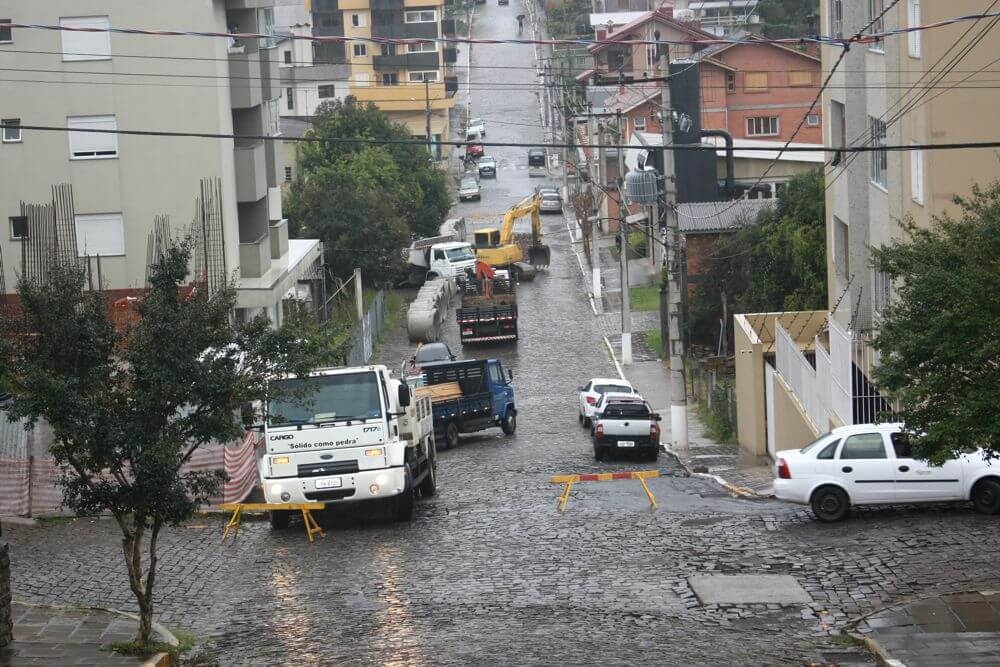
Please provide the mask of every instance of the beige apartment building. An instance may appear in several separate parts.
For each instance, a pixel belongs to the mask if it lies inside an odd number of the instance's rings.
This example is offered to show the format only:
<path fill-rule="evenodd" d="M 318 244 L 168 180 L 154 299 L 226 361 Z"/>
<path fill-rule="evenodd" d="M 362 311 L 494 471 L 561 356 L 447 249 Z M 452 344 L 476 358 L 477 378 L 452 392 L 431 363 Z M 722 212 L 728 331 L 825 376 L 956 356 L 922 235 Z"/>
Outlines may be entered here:
<path fill-rule="evenodd" d="M 342 57 L 350 66 L 349 92 L 361 102 L 372 102 L 393 121 L 405 124 L 414 136 L 427 138 L 428 114 L 433 152 L 440 160 L 449 150 L 440 143 L 449 139 L 449 111 L 456 103 L 457 77 L 449 74 L 447 66 L 456 62 L 457 51 L 438 42 L 413 43 L 405 45 L 379 44 L 360 40 L 322 46 L 323 59 Z M 305 0 L 307 9 L 312 13 L 314 34 L 321 36 L 337 36 L 360 38 L 381 37 L 419 39 L 436 39 L 444 36 L 443 26 L 444 0 Z"/>
<path fill-rule="evenodd" d="M 73 195 L 71 228 L 78 256 L 99 257 L 104 289 L 127 295 L 144 288 L 155 216 L 168 215 L 175 236 L 185 232 L 196 218 L 198 207 L 217 232 L 201 247 L 202 272 L 213 270 L 215 280 L 237 279 L 239 318 L 266 311 L 274 322 L 281 322 L 283 299 L 309 296 L 309 286 L 322 260 L 322 245 L 316 240 L 289 240 L 278 188 L 285 175 L 279 131 L 279 67 L 273 40 L 230 40 L 223 38 L 154 37 L 113 33 L 16 29 L 0 35 L 0 52 L 10 70 L 0 83 L 0 118 L 6 124 L 69 127 L 69 132 L 4 129 L 0 148 L 0 218 L 5 228 L 0 235 L 6 290 L 12 292 L 21 268 L 22 246 L 32 243 L 30 225 L 21 215 L 21 203 L 50 203 L 55 185 L 71 184 Z M 0 0 L 0 17 L 14 22 L 97 28 L 138 26 L 161 29 L 271 33 L 275 0 L 185 0 L 181 2 L 135 2 L 131 0 L 47 0 L 43 2 Z M 88 128 L 275 137 L 271 140 L 161 137 L 74 132 Z M 212 198 L 202 198 L 204 184 L 211 184 Z"/>
<path fill-rule="evenodd" d="M 892 285 L 871 261 L 871 250 L 901 237 L 900 221 L 910 219 L 925 227 L 936 216 L 954 209 L 953 196 L 969 194 L 974 184 L 995 181 L 1000 163 L 994 149 L 943 151 L 877 151 L 870 153 L 829 153 L 826 171 L 828 310 L 814 312 L 736 315 L 735 326 L 739 444 L 744 454 L 760 458 L 797 446 L 836 425 L 870 422 L 891 409 L 871 380 L 878 360 L 869 343 L 892 296 Z M 852 47 L 834 74 L 823 98 L 824 135 L 828 146 L 897 146 L 990 141 L 997 135 L 992 120 L 1000 115 L 1000 93 L 990 83 L 1000 29 L 991 18 L 906 34 Z M 987 0 L 956 0 L 948 3 L 901 0 L 873 27 L 872 32 L 935 23 L 947 18 L 990 11 Z M 822 0 L 822 34 L 852 36 L 891 4 L 890 0 Z M 823 47 L 824 78 L 841 53 L 841 47 Z"/>

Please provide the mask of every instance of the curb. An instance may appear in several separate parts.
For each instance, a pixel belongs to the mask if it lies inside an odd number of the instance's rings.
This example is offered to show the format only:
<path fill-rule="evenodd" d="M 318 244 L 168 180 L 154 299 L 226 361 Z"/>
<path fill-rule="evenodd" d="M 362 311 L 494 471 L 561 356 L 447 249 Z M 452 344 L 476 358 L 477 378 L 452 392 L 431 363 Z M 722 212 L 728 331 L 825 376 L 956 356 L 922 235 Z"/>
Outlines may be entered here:
<path fill-rule="evenodd" d="M 3 523 L 11 525 L 30 526 L 34 526 L 38 525 L 37 519 L 30 517 L 24 517 L 12 515 L 8 516 L 0 516 L 0 523 Z"/>

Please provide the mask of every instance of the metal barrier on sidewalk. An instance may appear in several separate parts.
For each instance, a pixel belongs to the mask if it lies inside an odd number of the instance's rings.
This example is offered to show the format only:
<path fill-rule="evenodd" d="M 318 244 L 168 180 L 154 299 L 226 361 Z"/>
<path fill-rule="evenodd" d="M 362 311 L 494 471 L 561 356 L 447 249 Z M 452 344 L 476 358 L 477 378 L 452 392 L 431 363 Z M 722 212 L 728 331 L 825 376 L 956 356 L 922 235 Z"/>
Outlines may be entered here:
<path fill-rule="evenodd" d="M 233 512 L 224 530 L 222 538 L 223 544 L 231 532 L 234 542 L 238 535 L 243 511 L 301 511 L 309 542 L 313 542 L 313 536 L 317 534 L 324 537 L 323 531 L 311 514 L 311 510 L 322 510 L 326 506 L 322 503 L 232 503 L 219 506 L 224 511 L 229 511 Z"/>
<path fill-rule="evenodd" d="M 659 477 L 661 473 L 657 470 L 627 472 L 585 474 L 577 475 L 558 475 L 550 478 L 550 483 L 563 484 L 563 490 L 558 499 L 558 511 L 565 511 L 573 485 L 582 482 L 588 482 L 622 480 L 634 479 L 639 481 L 649 501 L 651 507 L 656 508 L 658 507 L 654 496 L 646 482 L 647 479 Z"/>

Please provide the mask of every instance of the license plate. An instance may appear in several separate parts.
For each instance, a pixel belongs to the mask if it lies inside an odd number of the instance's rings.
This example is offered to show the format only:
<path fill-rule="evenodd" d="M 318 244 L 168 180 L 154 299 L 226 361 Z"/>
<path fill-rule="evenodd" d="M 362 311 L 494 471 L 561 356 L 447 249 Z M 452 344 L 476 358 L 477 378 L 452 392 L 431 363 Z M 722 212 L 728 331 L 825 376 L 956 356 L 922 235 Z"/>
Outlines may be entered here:
<path fill-rule="evenodd" d="M 618 443 L 618 447 L 630 448 L 635 446 L 635 442 L 633 441 L 619 441 Z"/>
<path fill-rule="evenodd" d="M 321 489 L 338 488 L 342 487 L 343 482 L 339 477 L 334 479 L 317 480 L 316 485 L 315 485 L 317 489 Z"/>

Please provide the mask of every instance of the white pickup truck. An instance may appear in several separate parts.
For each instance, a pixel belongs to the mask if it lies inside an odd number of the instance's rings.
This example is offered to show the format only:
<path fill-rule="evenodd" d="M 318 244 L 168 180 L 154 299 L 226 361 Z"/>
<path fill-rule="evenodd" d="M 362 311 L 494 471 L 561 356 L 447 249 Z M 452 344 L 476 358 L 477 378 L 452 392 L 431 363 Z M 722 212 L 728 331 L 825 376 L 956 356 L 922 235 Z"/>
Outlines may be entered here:
<path fill-rule="evenodd" d="M 384 365 L 351 368 L 320 369 L 304 377 L 287 376 L 271 382 L 276 397 L 267 402 L 263 426 L 264 444 L 257 463 L 266 503 L 312 502 L 337 503 L 393 499 L 396 520 L 410 520 L 417 492 L 426 497 L 436 492 L 436 452 L 431 401 L 426 397 L 412 397 L 408 385 L 392 377 Z M 272 528 L 287 527 L 291 511 L 271 511 Z"/>
<path fill-rule="evenodd" d="M 651 411 L 648 403 L 637 394 L 605 394 L 601 403 L 600 411 L 593 414 L 592 437 L 595 460 L 603 461 L 610 452 L 623 453 L 627 452 L 643 455 L 647 460 L 656 461 L 659 457 L 661 429 L 659 425 L 660 415 Z"/>

